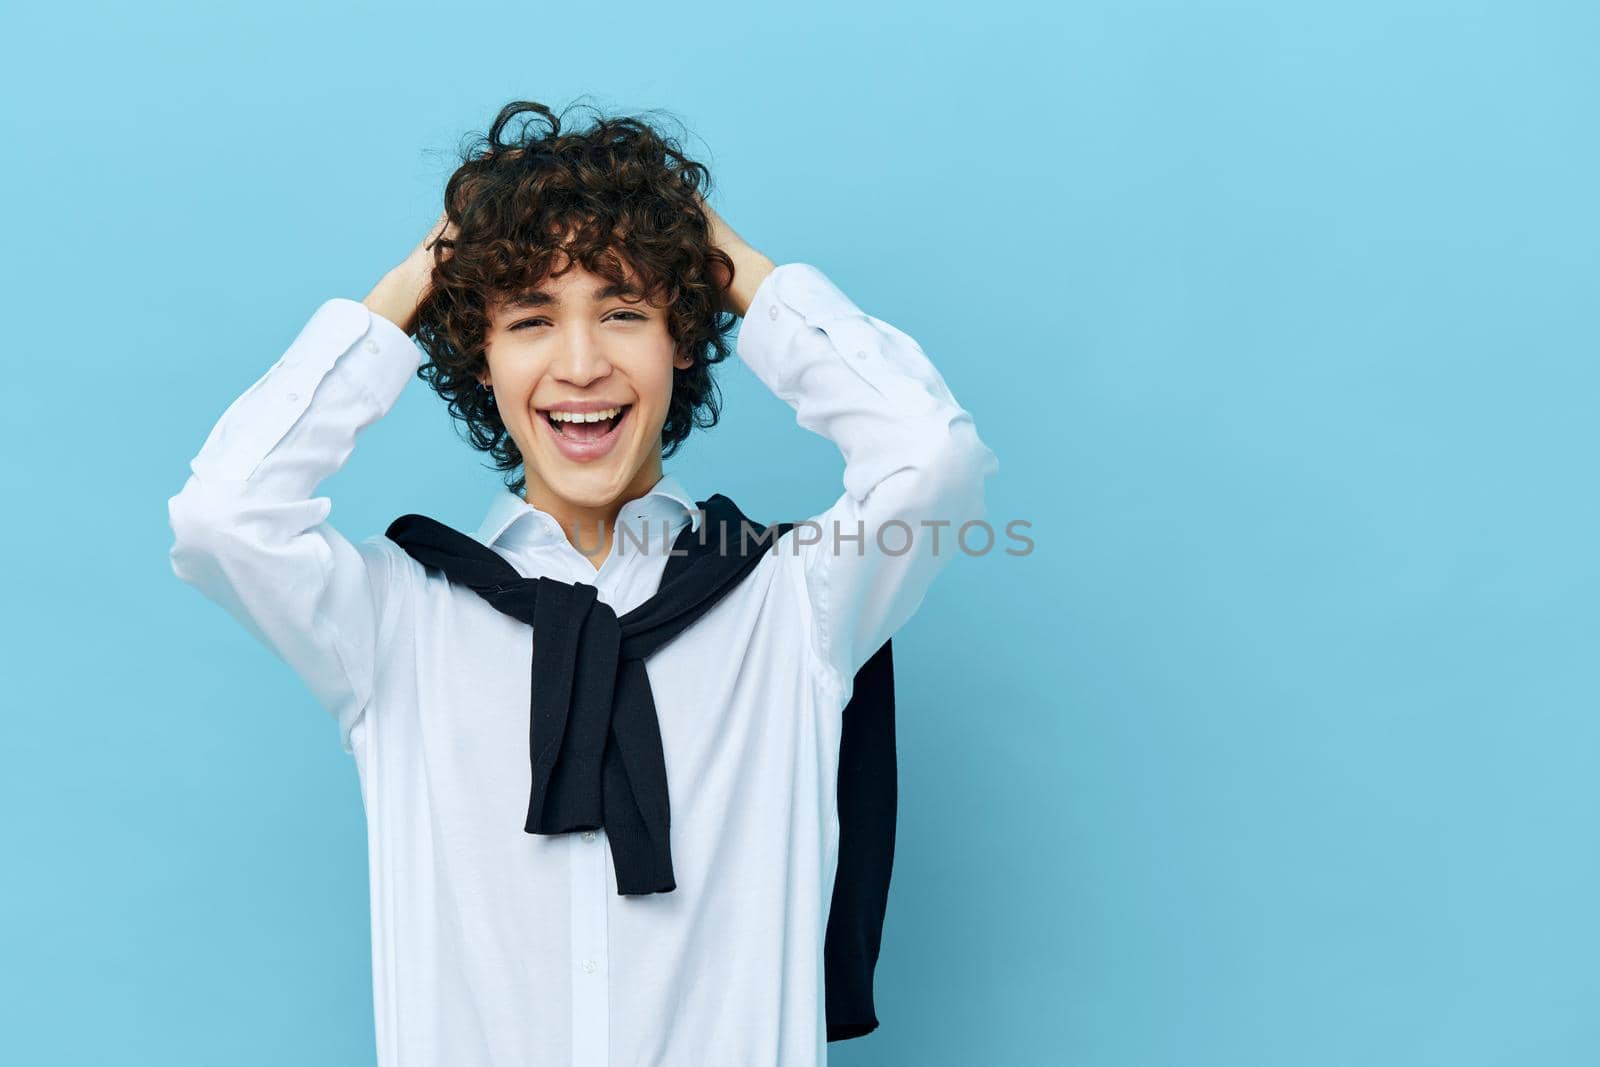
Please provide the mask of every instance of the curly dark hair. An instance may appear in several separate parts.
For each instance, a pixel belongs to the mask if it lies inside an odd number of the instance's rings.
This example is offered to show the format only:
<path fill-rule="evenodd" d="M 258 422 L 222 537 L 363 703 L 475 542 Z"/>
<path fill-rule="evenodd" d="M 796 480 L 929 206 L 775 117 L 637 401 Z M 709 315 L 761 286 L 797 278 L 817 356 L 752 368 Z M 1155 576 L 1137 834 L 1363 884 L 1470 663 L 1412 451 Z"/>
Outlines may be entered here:
<path fill-rule="evenodd" d="M 548 276 L 565 273 L 572 261 L 616 284 L 631 283 L 655 302 L 668 305 L 667 325 L 677 352 L 694 358 L 689 369 L 674 369 L 673 390 L 662 434 L 662 458 L 670 457 L 693 430 L 717 424 L 721 399 L 710 369 L 731 354 L 727 337 L 738 317 L 722 308 L 723 287 L 734 277 L 732 260 L 712 243 L 710 223 L 697 198 L 711 185 L 708 168 L 684 155 L 680 144 L 636 116 L 597 116 L 589 129 L 562 131 L 563 118 L 537 102 L 515 101 L 503 106 L 487 134 L 470 139 L 461 150 L 462 162 L 446 183 L 444 210 L 459 232 L 435 243 L 432 281 L 417 310 L 415 337 L 429 359 L 416 371 L 447 403 L 451 416 L 465 426 L 470 446 L 489 454 L 498 472 L 521 470 L 523 455 L 477 377 L 486 366 L 485 347 L 491 310 L 500 296 L 535 286 Z M 514 138 L 504 136 L 513 118 L 530 113 Z M 525 471 L 505 484 L 520 495 L 526 488 Z"/>

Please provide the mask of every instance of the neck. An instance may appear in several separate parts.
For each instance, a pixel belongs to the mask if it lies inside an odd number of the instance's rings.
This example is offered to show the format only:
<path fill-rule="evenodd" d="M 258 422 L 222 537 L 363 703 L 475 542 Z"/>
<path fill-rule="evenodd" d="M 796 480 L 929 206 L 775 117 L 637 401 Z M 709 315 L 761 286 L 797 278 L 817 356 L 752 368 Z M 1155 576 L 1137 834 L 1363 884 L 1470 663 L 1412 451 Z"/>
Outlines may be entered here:
<path fill-rule="evenodd" d="M 609 555 L 614 542 L 617 519 L 623 505 L 646 494 L 662 478 L 662 467 L 658 458 L 642 467 L 625 487 L 600 503 L 573 500 L 557 495 L 547 484 L 533 477 L 527 477 L 523 497 L 528 504 L 552 516 L 565 532 L 569 543 L 598 570 Z"/>

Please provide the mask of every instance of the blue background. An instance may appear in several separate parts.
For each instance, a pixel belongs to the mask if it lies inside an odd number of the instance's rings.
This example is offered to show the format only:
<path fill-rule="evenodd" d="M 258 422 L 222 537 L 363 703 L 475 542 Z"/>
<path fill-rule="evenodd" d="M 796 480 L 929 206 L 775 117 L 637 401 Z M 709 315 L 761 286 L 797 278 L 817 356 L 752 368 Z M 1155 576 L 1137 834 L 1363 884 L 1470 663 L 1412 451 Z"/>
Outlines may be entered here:
<path fill-rule="evenodd" d="M 215 418 L 278 357 L 321 300 L 362 296 L 433 220 L 457 142 L 512 98 L 670 112 L 717 179 L 712 204 L 775 260 L 817 264 L 864 308 L 918 338 L 1000 457 L 989 514 L 1033 523 L 1033 554 L 957 560 L 895 645 L 901 672 L 901 838 L 878 984 L 881 1031 L 829 1049 L 839 1065 L 1591 1065 L 1600 1061 L 1600 513 L 1593 478 L 1600 382 L 1596 8 L 1577 2 L 1104 2 L 1069 5 L 413 5 L 37 5 L 8 12 L 3 70 L 6 347 L 0 469 L 7 504 L 0 926 L 0 1055 L 13 1064 L 357 1064 L 373 1062 L 365 841 L 357 778 L 329 720 L 286 668 L 168 570 L 166 507 Z M 408 509 L 474 524 L 496 480 L 417 381 L 323 489 L 344 532 L 361 538 Z M 840 493 L 838 455 L 730 359 L 724 423 L 668 464 L 694 491 L 725 491 L 766 517 L 812 514 Z"/>

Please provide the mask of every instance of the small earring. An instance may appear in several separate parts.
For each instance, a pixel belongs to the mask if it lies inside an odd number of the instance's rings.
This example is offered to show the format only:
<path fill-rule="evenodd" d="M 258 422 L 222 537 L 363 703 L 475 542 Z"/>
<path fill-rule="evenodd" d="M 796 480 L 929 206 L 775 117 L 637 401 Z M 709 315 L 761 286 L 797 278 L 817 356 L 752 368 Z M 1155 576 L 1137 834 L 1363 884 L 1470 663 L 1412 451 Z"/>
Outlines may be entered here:
<path fill-rule="evenodd" d="M 486 396 L 487 401 L 491 406 L 496 404 L 492 386 L 486 386 L 480 383 L 479 388 Z"/>

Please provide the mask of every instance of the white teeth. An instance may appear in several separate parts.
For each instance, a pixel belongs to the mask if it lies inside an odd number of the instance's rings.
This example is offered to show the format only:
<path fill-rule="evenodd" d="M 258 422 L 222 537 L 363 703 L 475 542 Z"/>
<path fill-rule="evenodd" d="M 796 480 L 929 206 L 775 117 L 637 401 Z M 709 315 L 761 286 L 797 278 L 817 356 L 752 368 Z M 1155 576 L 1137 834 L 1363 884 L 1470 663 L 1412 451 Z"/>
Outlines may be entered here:
<path fill-rule="evenodd" d="M 555 421 L 578 423 L 602 421 L 619 415 L 623 409 L 619 407 L 587 413 L 578 413 L 555 411 L 547 412 L 548 417 Z"/>

